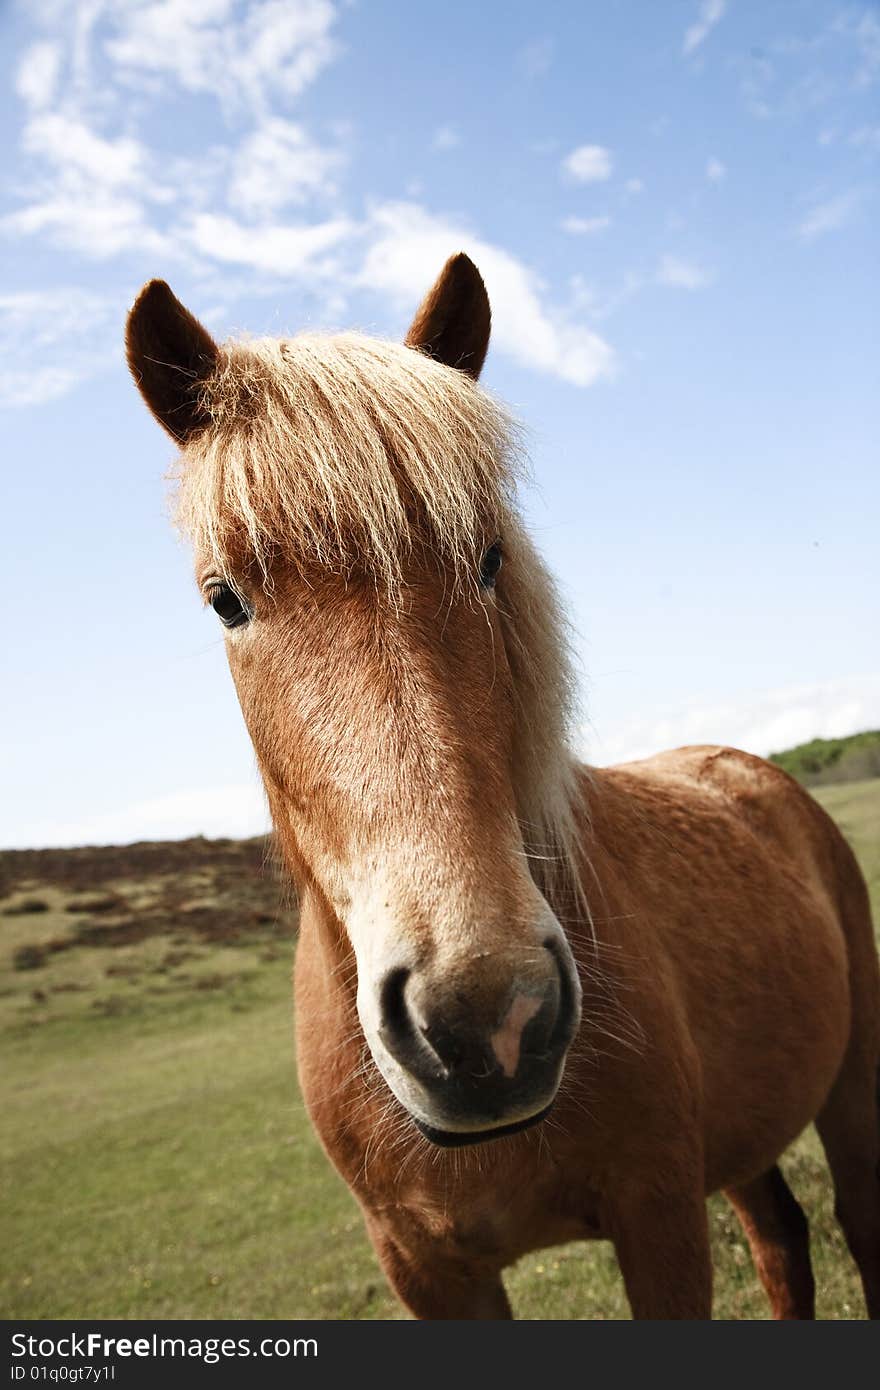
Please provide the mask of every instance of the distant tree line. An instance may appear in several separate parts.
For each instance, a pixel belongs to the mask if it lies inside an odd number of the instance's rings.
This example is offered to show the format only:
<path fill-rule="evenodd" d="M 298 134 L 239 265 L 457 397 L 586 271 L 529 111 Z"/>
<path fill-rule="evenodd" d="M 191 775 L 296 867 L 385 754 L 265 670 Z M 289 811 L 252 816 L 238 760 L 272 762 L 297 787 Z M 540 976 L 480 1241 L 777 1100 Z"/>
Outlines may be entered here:
<path fill-rule="evenodd" d="M 777 764 L 806 786 L 818 786 L 880 777 L 880 729 L 856 734 L 844 738 L 828 739 L 818 738 L 785 751 L 769 754 L 769 760 Z"/>

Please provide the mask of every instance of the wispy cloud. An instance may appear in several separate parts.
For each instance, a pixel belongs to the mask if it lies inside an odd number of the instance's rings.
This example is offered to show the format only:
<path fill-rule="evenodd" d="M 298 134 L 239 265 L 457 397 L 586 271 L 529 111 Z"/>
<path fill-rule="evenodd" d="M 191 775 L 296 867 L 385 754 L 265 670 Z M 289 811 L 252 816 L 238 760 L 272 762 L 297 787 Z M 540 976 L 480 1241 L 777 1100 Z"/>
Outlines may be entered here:
<path fill-rule="evenodd" d="M 849 136 L 849 143 L 858 148 L 866 150 L 870 153 L 880 153 L 880 125 L 864 126 L 857 129 Z"/>
<path fill-rule="evenodd" d="M 708 161 L 706 167 L 706 177 L 710 183 L 721 183 L 726 177 L 727 171 L 726 167 L 722 161 L 715 157 L 711 157 Z"/>
<path fill-rule="evenodd" d="M 849 190 L 827 200 L 815 204 L 801 221 L 796 230 L 797 236 L 802 240 L 811 241 L 832 231 L 841 229 L 851 221 L 861 201 L 860 190 Z"/>
<path fill-rule="evenodd" d="M 338 52 L 331 33 L 337 12 L 329 0 L 261 0 L 234 9 L 226 0 L 209 0 L 196 6 L 184 0 L 157 0 L 152 4 L 104 6 L 80 3 L 52 16 L 53 38 L 29 46 L 19 63 L 15 84 L 29 111 L 22 130 L 22 148 L 29 160 L 22 184 L 23 206 L 0 221 L 1 231 L 18 236 L 43 235 L 94 260 L 150 249 L 164 258 L 180 256 L 179 223 L 207 204 L 228 205 L 249 217 L 270 217 L 289 204 L 300 204 L 313 197 L 332 198 L 344 152 L 317 143 L 304 128 L 270 109 L 271 102 L 283 107 L 301 94 Z M 224 105 L 228 124 L 251 127 L 241 139 L 171 163 L 136 137 L 139 116 L 165 98 L 168 90 L 209 95 Z"/>
<path fill-rule="evenodd" d="M 356 280 L 361 286 L 391 294 L 408 309 L 426 289 L 426 267 L 440 267 L 452 250 L 462 249 L 471 254 L 483 273 L 493 307 L 493 341 L 499 350 L 524 366 L 553 375 L 583 388 L 614 374 L 615 355 L 610 345 L 562 307 L 548 305 L 541 283 L 530 269 L 508 251 L 477 236 L 459 224 L 411 203 L 388 203 L 374 207 L 368 232 L 369 246 Z"/>
<path fill-rule="evenodd" d="M 758 691 L 735 700 L 696 702 L 683 707 L 657 711 L 619 725 L 584 729 L 581 746 L 590 759 L 603 765 L 645 757 L 662 750 L 694 744 L 715 743 L 737 747 L 764 757 L 815 737 L 840 737 L 869 728 L 880 728 L 880 674 L 868 674 L 828 682 Z"/>
<path fill-rule="evenodd" d="M 833 32 L 851 41 L 856 48 L 857 62 L 852 84 L 857 88 L 871 87 L 880 75 L 880 18 L 875 7 L 856 7 L 846 9 L 836 17 L 831 26 Z"/>
<path fill-rule="evenodd" d="M 364 222 L 335 217 L 321 223 L 279 223 L 255 227 L 221 214 L 207 212 L 196 215 L 182 232 L 185 241 L 199 256 L 287 279 L 307 278 L 310 285 L 325 282 L 328 292 L 356 290 L 389 295 L 404 309 L 411 311 L 444 261 L 457 249 L 467 250 L 475 259 L 487 283 L 493 309 L 493 342 L 495 349 L 522 364 L 584 388 L 613 375 L 616 357 L 610 345 L 578 318 L 579 306 L 548 304 L 544 286 L 533 272 L 509 251 L 483 239 L 458 222 L 410 201 L 375 204 Z"/>
<path fill-rule="evenodd" d="M 93 184 L 97 183 L 111 188 L 138 187 L 143 181 L 146 162 L 146 150 L 138 141 L 126 136 L 108 139 L 96 134 L 82 119 L 54 112 L 38 115 L 26 124 L 23 140 L 24 147 L 29 154 L 44 158 L 61 171 L 72 176 L 83 176 Z"/>
<path fill-rule="evenodd" d="M 65 821 L 42 821 L 38 824 L 21 826 L 4 844 L 5 848 L 30 847 L 72 847 L 90 845 L 124 844 L 147 840 L 181 839 L 201 835 L 209 837 L 247 837 L 266 833 L 271 828 L 263 791 L 255 784 L 244 783 L 181 790 L 167 795 L 117 807 L 110 811 Z"/>
<path fill-rule="evenodd" d="M 89 259 L 105 259 L 125 252 L 151 250 L 162 256 L 177 258 L 177 244 L 149 224 L 142 202 L 134 197 L 98 186 L 90 192 L 83 182 L 71 187 L 68 180 L 59 190 L 0 220 L 0 232 L 21 235 L 47 234 L 58 244 L 73 249 Z"/>
<path fill-rule="evenodd" d="M 741 72 L 740 83 L 740 92 L 744 105 L 750 114 L 761 120 L 768 119 L 773 113 L 770 97 L 774 95 L 777 75 L 774 65 L 762 52 L 750 52 L 739 60 L 737 64 Z"/>
<path fill-rule="evenodd" d="M 25 51 L 17 69 L 15 80 L 16 91 L 31 108 L 40 109 L 49 105 L 55 93 L 61 64 L 61 50 L 58 44 L 50 41 L 42 41 L 36 43 Z"/>
<path fill-rule="evenodd" d="M 726 0 L 703 0 L 699 10 L 698 18 L 685 32 L 682 47 L 683 56 L 691 56 L 704 42 L 710 33 L 721 20 L 726 10 Z"/>
<path fill-rule="evenodd" d="M 432 136 L 431 147 L 434 151 L 443 152 L 456 148 L 460 145 L 461 137 L 456 127 L 447 124 L 438 128 Z"/>
<path fill-rule="evenodd" d="M 667 255 L 662 258 L 656 274 L 656 282 L 663 286 L 693 291 L 705 288 L 712 284 L 715 275 L 693 262 L 671 255 Z"/>
<path fill-rule="evenodd" d="M 145 253 L 207 272 L 233 266 L 260 285 L 274 278 L 298 281 L 329 309 L 351 292 L 382 294 L 412 308 L 451 251 L 470 246 L 491 288 L 496 349 L 520 363 L 583 388 L 614 373 L 614 350 L 585 321 L 585 308 L 567 297 L 555 302 L 538 276 L 511 251 L 461 226 L 460 220 L 412 202 L 382 202 L 364 212 L 347 209 L 340 188 L 346 157 L 344 136 L 328 146 L 284 110 L 335 55 L 334 6 L 327 0 L 261 0 L 234 8 L 225 0 L 160 0 L 136 6 L 96 6 L 81 0 L 64 35 L 29 48 L 19 68 L 19 86 L 26 108 L 21 145 L 29 161 L 22 205 L 0 221 L 5 235 L 40 237 L 94 260 Z M 221 102 L 229 138 L 170 162 L 142 136 L 150 112 L 189 93 Z M 612 155 L 600 145 L 582 145 L 564 161 L 568 177 L 582 184 L 609 179 Z M 79 378 L 69 363 L 46 363 L 28 391 L 16 380 L 23 397 L 61 393 Z M 570 217 L 565 225 L 570 234 L 587 235 L 609 225 L 606 217 Z M 453 149 L 459 136 L 449 124 L 434 132 L 435 149 Z"/>
<path fill-rule="evenodd" d="M 51 291 L 20 291 L 0 294 L 0 408 L 13 408 L 41 404 L 62 396 L 105 366 L 111 352 L 119 353 L 114 337 L 112 349 L 107 341 L 107 330 L 112 317 L 113 303 L 106 298 L 77 289 L 67 287 Z"/>
<path fill-rule="evenodd" d="M 525 76 L 533 80 L 545 76 L 552 66 L 555 50 L 555 42 L 552 37 L 547 36 L 537 39 L 525 45 L 518 53 L 516 59 L 516 66 Z"/>
<path fill-rule="evenodd" d="M 233 110 L 243 104 L 262 117 L 266 115 L 273 97 L 287 103 L 297 97 L 336 56 L 337 46 L 331 32 L 336 20 L 336 7 L 327 0 L 253 0 L 235 13 L 225 0 L 203 0 L 195 5 L 188 0 L 160 0 L 146 5 L 119 8 L 116 33 L 104 43 L 107 54 L 135 85 L 142 85 L 152 77 L 164 78 L 185 91 L 212 94 Z"/>
<path fill-rule="evenodd" d="M 609 180 L 612 172 L 613 164 L 611 153 L 606 147 L 594 144 L 584 144 L 575 149 L 562 160 L 562 168 L 565 174 L 575 181 L 581 183 L 589 183 Z"/>
<path fill-rule="evenodd" d="M 561 229 L 571 235 L 588 235 L 600 232 L 611 225 L 611 218 L 606 215 L 601 215 L 587 218 L 576 216 L 566 216 L 560 223 Z"/>
<path fill-rule="evenodd" d="M 171 245 L 152 223 L 147 212 L 147 203 L 162 203 L 173 196 L 152 168 L 152 156 L 142 143 L 130 136 L 107 137 L 95 131 L 83 114 L 57 110 L 39 110 L 26 121 L 21 143 L 30 160 L 32 175 L 29 200 L 24 207 L 0 220 L 0 230 L 17 235 L 47 234 L 56 242 L 97 260 L 128 250 L 151 249 L 164 255 Z"/>
<path fill-rule="evenodd" d="M 302 126 L 279 117 L 269 117 L 243 140 L 233 155 L 228 195 L 230 204 L 248 217 L 265 218 L 292 204 L 299 205 L 314 197 L 329 198 L 337 193 L 335 178 L 346 160 L 342 150 L 321 145 L 315 142 Z"/>
<path fill-rule="evenodd" d="M 293 278 L 314 271 L 316 260 L 328 251 L 350 238 L 355 230 L 354 224 L 346 218 L 333 218 L 323 222 L 295 224 L 287 223 L 252 226 L 220 214 L 203 213 L 196 216 L 184 231 L 187 239 L 198 252 L 217 261 L 245 266 L 274 275 Z"/>

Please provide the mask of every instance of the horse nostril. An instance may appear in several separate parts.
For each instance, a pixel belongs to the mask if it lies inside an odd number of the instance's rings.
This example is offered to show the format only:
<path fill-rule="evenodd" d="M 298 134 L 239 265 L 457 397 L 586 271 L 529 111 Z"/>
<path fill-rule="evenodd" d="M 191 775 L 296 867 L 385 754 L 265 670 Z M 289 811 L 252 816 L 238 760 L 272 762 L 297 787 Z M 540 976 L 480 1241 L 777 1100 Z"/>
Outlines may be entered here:
<path fill-rule="evenodd" d="M 553 958 L 556 966 L 559 986 L 559 993 L 555 1024 L 552 1031 L 551 1042 L 555 1045 L 563 1048 L 568 1046 L 576 1034 L 580 1019 L 580 987 L 573 959 L 566 943 L 564 947 L 557 938 L 550 937 L 544 940 L 543 945 Z"/>
<path fill-rule="evenodd" d="M 467 1050 L 455 1033 L 443 1024 L 428 1024 L 419 1030 L 430 1048 L 448 1072 L 453 1073 L 461 1069 L 467 1060 Z"/>
<path fill-rule="evenodd" d="M 380 1033 L 392 1052 L 412 1038 L 412 1026 L 405 999 L 405 989 L 411 973 L 409 969 L 402 967 L 390 971 L 381 983 L 379 993 L 380 1019 Z"/>
<path fill-rule="evenodd" d="M 458 1063 L 455 1038 L 445 1026 L 415 1023 L 406 994 L 412 973 L 408 968 L 400 967 L 392 970 L 385 976 L 379 987 L 379 1036 L 390 1054 L 400 1065 L 417 1077 L 432 1084 L 444 1080 Z"/>

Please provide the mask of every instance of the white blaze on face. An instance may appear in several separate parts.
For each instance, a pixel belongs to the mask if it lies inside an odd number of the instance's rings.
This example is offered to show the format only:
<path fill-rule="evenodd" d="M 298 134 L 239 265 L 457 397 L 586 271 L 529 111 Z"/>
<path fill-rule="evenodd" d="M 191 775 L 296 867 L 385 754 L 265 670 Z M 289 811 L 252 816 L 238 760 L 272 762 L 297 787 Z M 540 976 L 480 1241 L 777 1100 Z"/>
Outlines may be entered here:
<path fill-rule="evenodd" d="M 513 1079 L 518 1067 L 522 1035 L 526 1025 L 535 1015 L 541 1007 L 541 1000 L 522 994 L 518 994 L 511 1005 L 501 1027 L 490 1036 L 492 1048 L 505 1076 Z"/>

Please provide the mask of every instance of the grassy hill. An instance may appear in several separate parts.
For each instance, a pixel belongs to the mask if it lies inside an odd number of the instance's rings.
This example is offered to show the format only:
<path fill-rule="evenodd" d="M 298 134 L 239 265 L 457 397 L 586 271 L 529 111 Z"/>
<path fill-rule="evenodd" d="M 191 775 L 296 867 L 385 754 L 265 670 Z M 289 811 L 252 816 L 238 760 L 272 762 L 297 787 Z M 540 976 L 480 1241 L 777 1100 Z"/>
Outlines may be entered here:
<path fill-rule="evenodd" d="M 770 754 L 770 759 L 808 787 L 816 787 L 880 777 L 880 729 L 834 739 L 815 739 L 779 753 Z"/>
<path fill-rule="evenodd" d="M 381 1318 L 402 1316 L 368 1245 L 354 1200 L 330 1167 L 308 1123 L 296 1086 L 291 1031 L 290 978 L 296 915 L 266 861 L 264 842 L 192 841 L 111 849 L 0 854 L 0 1025 L 5 1063 L 0 1080 L 0 1203 L 4 1215 L 0 1316 L 7 1318 Z M 626 1318 L 628 1313 L 612 1250 L 605 1244 L 578 1243 L 525 1258 L 506 1276 L 515 1312 L 525 1318 Z M 809 1132 L 789 1152 L 782 1164 L 811 1221 L 821 1318 L 863 1317 L 858 1279 L 833 1219 L 830 1181 L 816 1140 Z M 741 1230 L 722 1198 L 710 1204 L 716 1273 L 716 1317 L 736 1319 L 768 1316 Z M 880 779 L 822 789 L 816 794 L 846 830 L 870 879 L 876 920 L 880 919 Z"/>

